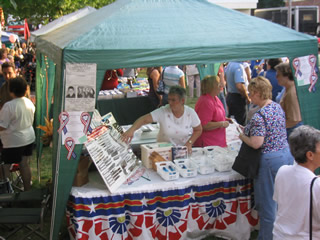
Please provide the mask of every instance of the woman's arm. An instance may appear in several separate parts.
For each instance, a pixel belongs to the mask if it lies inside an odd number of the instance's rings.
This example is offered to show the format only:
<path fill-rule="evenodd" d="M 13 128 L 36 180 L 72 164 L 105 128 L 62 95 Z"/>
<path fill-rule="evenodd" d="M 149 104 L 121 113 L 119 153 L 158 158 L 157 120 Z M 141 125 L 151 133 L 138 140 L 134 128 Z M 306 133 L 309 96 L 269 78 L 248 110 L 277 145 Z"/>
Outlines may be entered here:
<path fill-rule="evenodd" d="M 158 84 L 159 86 L 159 81 L 161 77 L 161 75 L 157 69 L 155 69 L 151 72 L 150 77 L 152 79 L 154 92 L 156 93 L 156 95 L 158 98 L 160 102 L 160 106 L 162 101 L 162 96 L 158 94 L 157 95 Z"/>
<path fill-rule="evenodd" d="M 179 85 L 184 88 L 186 88 L 185 79 L 183 75 L 182 77 L 180 77 L 179 81 Z"/>
<path fill-rule="evenodd" d="M 216 122 L 210 121 L 212 122 L 209 122 L 206 124 L 201 127 L 203 127 L 203 131 L 208 131 L 219 128 L 227 128 L 229 126 L 229 122 L 227 121 L 220 121 Z"/>
<path fill-rule="evenodd" d="M 249 137 L 242 133 L 239 136 L 240 139 L 244 142 L 251 147 L 255 149 L 257 149 L 261 147 L 264 141 L 264 137 L 262 136 L 251 136 Z"/>
<path fill-rule="evenodd" d="M 193 128 L 193 134 L 191 136 L 185 144 L 185 145 L 188 149 L 188 153 L 191 153 L 192 151 L 192 146 L 195 141 L 200 137 L 202 132 L 202 127 L 200 123 L 198 126 Z"/>
<path fill-rule="evenodd" d="M 141 127 L 141 126 L 146 124 L 151 123 L 153 122 L 152 115 L 149 113 L 137 119 L 133 124 L 127 131 L 123 133 L 121 137 L 122 141 L 127 142 L 125 143 L 130 143 L 133 137 L 135 131 Z"/>

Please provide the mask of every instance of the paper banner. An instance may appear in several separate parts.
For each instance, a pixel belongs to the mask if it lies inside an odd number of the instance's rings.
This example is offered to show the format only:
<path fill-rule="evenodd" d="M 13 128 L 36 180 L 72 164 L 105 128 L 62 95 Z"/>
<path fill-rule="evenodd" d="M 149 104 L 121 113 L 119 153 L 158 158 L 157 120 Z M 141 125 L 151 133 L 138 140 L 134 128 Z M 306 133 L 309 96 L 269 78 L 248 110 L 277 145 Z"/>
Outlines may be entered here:
<path fill-rule="evenodd" d="M 89 113 L 85 112 L 62 112 L 59 116 L 60 125 L 59 132 L 61 133 L 62 137 L 62 145 L 66 142 L 66 138 L 70 137 L 74 140 L 75 144 L 82 144 L 85 140 L 86 142 L 86 137 L 88 130 L 91 130 L 90 126 L 90 122 L 91 118 Z"/>
<path fill-rule="evenodd" d="M 316 56 L 312 55 L 307 55 L 309 56 L 305 56 L 293 59 L 292 64 L 295 71 L 294 72 L 294 76 L 296 77 L 297 81 L 297 86 L 301 86 L 310 85 L 309 90 L 309 92 L 315 91 L 315 85 L 318 79 L 318 75 L 317 74 L 319 70 L 318 71 L 317 64 L 317 60 Z"/>

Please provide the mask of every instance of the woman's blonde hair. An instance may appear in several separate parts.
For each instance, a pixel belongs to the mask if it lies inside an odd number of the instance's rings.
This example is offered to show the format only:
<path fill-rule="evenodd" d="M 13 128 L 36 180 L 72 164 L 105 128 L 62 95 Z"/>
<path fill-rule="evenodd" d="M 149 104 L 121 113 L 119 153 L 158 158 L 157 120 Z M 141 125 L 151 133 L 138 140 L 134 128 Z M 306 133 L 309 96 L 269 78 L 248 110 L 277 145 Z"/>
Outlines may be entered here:
<path fill-rule="evenodd" d="M 219 87 L 220 79 L 218 76 L 214 76 L 208 75 L 201 81 L 201 94 L 204 95 L 212 92 L 212 91 L 216 86 Z"/>
<path fill-rule="evenodd" d="M 272 86 L 269 80 L 262 76 L 258 76 L 258 77 L 252 79 L 249 84 L 248 89 L 251 92 L 257 92 L 260 94 L 260 98 L 264 100 L 268 99 L 272 99 Z"/>

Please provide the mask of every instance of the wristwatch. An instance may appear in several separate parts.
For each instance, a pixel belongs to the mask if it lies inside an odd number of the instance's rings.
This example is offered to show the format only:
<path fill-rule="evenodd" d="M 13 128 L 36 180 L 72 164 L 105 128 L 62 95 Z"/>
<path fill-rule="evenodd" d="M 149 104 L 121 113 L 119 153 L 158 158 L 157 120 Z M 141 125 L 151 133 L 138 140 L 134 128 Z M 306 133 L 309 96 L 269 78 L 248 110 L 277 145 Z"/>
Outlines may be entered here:
<path fill-rule="evenodd" d="M 189 142 L 192 146 L 192 141 L 190 140 L 188 140 L 188 144 Z"/>

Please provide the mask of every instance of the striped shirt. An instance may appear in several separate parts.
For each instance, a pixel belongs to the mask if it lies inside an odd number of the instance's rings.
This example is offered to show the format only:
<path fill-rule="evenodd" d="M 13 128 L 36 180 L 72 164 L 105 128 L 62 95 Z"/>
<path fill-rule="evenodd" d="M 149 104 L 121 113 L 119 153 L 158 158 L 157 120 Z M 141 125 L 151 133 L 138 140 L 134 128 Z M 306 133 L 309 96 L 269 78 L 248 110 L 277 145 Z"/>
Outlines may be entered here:
<path fill-rule="evenodd" d="M 175 86 L 180 85 L 179 82 L 181 77 L 184 76 L 184 72 L 176 66 L 168 66 L 167 68 L 166 66 L 163 72 L 163 80 L 165 84 L 165 91 L 164 89 L 165 94 L 168 94 L 171 86 Z"/>

